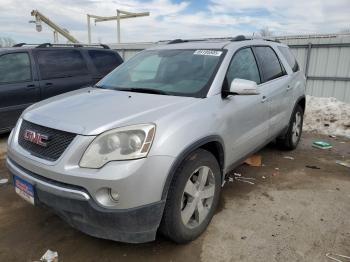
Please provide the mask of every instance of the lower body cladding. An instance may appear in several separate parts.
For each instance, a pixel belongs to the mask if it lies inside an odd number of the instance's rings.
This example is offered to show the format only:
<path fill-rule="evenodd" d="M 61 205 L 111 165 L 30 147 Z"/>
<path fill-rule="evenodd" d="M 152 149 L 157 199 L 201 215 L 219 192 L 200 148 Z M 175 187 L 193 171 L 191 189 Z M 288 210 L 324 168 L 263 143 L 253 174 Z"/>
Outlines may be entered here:
<path fill-rule="evenodd" d="M 51 209 L 64 220 L 73 227 L 91 236 L 117 241 L 133 243 L 140 243 L 154 241 L 161 219 L 166 200 L 162 200 L 160 195 L 158 201 L 154 201 L 139 206 L 127 208 L 112 208 L 108 206 L 105 207 L 102 205 L 107 197 L 96 194 L 94 196 L 83 186 L 67 183 L 63 181 L 55 180 L 29 170 L 16 162 L 10 157 L 7 158 L 7 165 L 9 170 L 13 177 L 14 181 L 19 180 L 27 182 L 33 187 L 33 199 L 32 203 L 49 207 Z M 134 188 L 129 188 L 131 194 L 139 194 L 136 184 Z M 155 187 L 163 187 L 161 182 L 156 180 L 153 183 Z M 125 196 L 120 198 L 125 200 Z M 100 197 L 102 202 L 98 202 Z"/>

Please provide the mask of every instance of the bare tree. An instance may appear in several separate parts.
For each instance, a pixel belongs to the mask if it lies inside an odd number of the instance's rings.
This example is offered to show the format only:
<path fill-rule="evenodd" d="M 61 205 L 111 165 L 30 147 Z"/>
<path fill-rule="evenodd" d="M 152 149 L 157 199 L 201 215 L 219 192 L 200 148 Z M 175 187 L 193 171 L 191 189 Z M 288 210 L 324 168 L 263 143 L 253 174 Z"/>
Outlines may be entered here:
<path fill-rule="evenodd" d="M 14 45 L 15 43 L 15 42 L 12 38 L 8 37 L 0 37 L 0 47 L 10 47 Z"/>
<path fill-rule="evenodd" d="M 262 37 L 269 37 L 273 36 L 273 32 L 268 28 L 270 27 L 265 26 L 267 27 L 263 27 L 262 30 L 261 28 L 259 32 Z"/>

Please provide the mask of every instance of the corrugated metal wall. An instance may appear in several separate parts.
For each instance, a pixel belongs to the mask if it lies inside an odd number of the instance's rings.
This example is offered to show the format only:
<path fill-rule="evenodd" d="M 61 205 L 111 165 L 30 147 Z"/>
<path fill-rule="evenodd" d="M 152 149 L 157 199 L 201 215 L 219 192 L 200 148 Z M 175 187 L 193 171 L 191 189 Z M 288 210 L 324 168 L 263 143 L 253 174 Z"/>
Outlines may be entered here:
<path fill-rule="evenodd" d="M 321 36 L 311 36 L 277 37 L 278 40 L 289 45 L 296 57 L 302 70 L 307 74 L 307 94 L 323 97 L 335 97 L 340 100 L 350 103 L 350 36 L 338 35 L 325 35 Z M 127 43 L 125 44 L 110 44 L 111 48 L 116 49 L 125 60 L 127 60 L 138 52 L 153 45 L 155 43 Z"/>
<path fill-rule="evenodd" d="M 279 38 L 280 41 L 289 45 L 290 46 L 298 61 L 300 66 L 307 76 L 307 94 L 323 97 L 335 97 L 340 100 L 350 103 L 350 36 L 328 35 L 330 36 L 301 38 L 302 37 L 288 38 Z"/>

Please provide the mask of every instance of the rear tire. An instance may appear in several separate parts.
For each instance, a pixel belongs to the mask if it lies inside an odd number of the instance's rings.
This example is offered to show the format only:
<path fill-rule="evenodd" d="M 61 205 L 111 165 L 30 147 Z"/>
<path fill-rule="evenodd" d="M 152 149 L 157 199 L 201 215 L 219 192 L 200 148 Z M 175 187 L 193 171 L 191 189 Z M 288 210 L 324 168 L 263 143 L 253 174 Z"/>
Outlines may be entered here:
<path fill-rule="evenodd" d="M 304 112 L 301 106 L 297 105 L 294 111 L 290 121 L 286 135 L 282 138 L 278 138 L 277 140 L 277 144 L 281 146 L 282 149 L 289 150 L 295 150 L 300 140 L 301 134 L 302 134 L 303 116 Z"/>
<path fill-rule="evenodd" d="M 163 235 L 177 243 L 186 243 L 195 239 L 205 231 L 213 216 L 218 204 L 221 187 L 221 174 L 219 165 L 215 157 L 209 152 L 202 149 L 198 149 L 189 155 L 183 162 L 175 174 L 169 189 L 166 203 L 160 227 L 160 231 Z"/>

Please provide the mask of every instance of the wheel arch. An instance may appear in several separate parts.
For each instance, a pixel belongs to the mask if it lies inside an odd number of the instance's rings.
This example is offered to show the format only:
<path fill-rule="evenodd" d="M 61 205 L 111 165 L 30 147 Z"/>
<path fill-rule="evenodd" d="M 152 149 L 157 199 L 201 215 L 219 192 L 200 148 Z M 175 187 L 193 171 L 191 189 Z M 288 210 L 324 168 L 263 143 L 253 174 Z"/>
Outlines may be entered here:
<path fill-rule="evenodd" d="M 225 156 L 223 139 L 217 135 L 214 135 L 206 137 L 200 139 L 186 147 L 177 157 L 171 167 L 166 179 L 163 189 L 162 196 L 162 200 L 166 199 L 169 188 L 178 168 L 179 168 L 181 164 L 186 158 L 190 156 L 191 153 L 200 148 L 204 149 L 212 153 L 217 160 L 219 164 L 221 172 L 221 178 L 224 168 L 224 156 Z"/>
<path fill-rule="evenodd" d="M 294 105 L 293 113 L 294 111 L 296 106 L 299 105 L 302 107 L 303 111 L 304 112 L 305 112 L 306 106 L 306 98 L 305 96 L 301 96 L 297 101 L 295 107 Z"/>
<path fill-rule="evenodd" d="M 290 124 L 292 120 L 293 114 L 294 113 L 297 106 L 301 106 L 303 110 L 303 112 L 305 112 L 306 104 L 306 98 L 304 94 L 297 99 L 295 104 L 294 105 L 293 110 L 291 112 L 290 118 L 288 124 L 289 125 Z M 284 128 L 280 135 L 279 134 L 278 138 L 284 138 L 287 133 L 288 129 L 288 126 L 285 128 Z"/>

